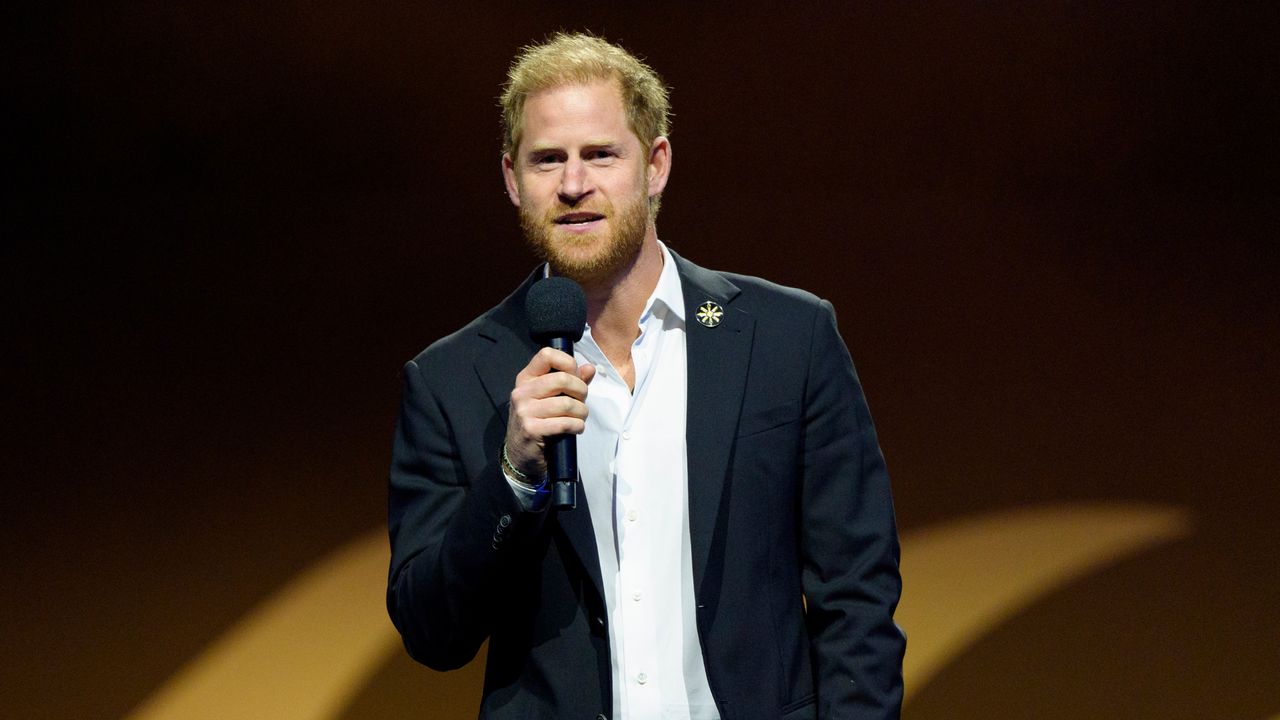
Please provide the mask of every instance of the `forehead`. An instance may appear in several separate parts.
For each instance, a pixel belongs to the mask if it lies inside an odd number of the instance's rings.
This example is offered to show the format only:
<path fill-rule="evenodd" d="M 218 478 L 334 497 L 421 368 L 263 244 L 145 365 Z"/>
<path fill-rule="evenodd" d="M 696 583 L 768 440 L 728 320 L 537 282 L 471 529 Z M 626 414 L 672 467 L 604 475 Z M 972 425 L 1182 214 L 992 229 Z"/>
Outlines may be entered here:
<path fill-rule="evenodd" d="M 567 84 L 531 93 L 525 102 L 523 112 L 521 146 L 526 149 L 540 146 L 603 142 L 624 142 L 636 139 L 628 124 L 619 86 L 615 80 L 603 80 L 584 84 Z"/>

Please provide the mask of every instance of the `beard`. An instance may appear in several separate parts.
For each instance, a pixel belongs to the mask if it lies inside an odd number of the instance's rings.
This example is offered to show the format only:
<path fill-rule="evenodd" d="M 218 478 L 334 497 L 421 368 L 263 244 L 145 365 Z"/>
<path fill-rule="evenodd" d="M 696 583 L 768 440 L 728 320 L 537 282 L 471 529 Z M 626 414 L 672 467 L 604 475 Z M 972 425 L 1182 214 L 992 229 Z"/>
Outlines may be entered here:
<path fill-rule="evenodd" d="M 603 214 L 607 219 L 607 229 L 581 235 L 563 232 L 554 221 L 555 216 L 564 212 L 564 207 L 552 208 L 540 218 L 525 210 L 529 203 L 522 203 L 519 213 L 521 226 L 526 242 L 537 257 L 548 263 L 554 274 L 567 277 L 585 286 L 608 281 L 634 261 L 643 246 L 648 222 L 648 200 L 642 195 L 633 202 L 628 203 L 617 213 L 611 203 L 599 208 L 587 207 L 573 209 Z"/>

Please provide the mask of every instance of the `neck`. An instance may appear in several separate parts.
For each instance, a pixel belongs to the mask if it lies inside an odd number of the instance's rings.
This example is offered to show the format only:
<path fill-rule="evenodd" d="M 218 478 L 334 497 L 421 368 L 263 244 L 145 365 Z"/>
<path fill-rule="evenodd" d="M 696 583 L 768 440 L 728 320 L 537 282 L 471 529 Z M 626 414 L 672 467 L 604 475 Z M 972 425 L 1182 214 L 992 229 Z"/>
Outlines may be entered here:
<path fill-rule="evenodd" d="M 588 321 L 591 326 L 593 339 L 609 354 L 606 345 L 616 349 L 628 348 L 639 334 L 638 321 L 648 299 L 655 289 L 663 268 L 663 256 L 656 237 L 656 229 L 650 223 L 641 250 L 631 262 L 612 277 L 584 286 L 588 309 Z"/>

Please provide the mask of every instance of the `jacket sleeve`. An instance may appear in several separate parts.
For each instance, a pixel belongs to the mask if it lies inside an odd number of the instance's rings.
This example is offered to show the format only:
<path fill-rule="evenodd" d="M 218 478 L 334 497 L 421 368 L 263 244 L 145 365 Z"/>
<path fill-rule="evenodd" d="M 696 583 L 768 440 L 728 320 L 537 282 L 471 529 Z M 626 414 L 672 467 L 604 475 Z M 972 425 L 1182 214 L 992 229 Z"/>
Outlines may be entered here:
<path fill-rule="evenodd" d="M 503 600 L 504 580 L 542 526 L 547 513 L 524 513 L 499 468 L 500 436 L 493 448 L 483 448 L 488 461 L 473 477 L 466 476 L 459 442 L 484 443 L 479 417 L 492 418 L 492 406 L 485 400 L 471 403 L 479 407 L 448 408 L 436 386 L 457 390 L 457 379 L 444 371 L 433 374 L 411 360 L 403 370 L 404 389 L 395 434 L 389 480 L 389 531 L 392 554 L 387 593 L 388 612 L 412 658 L 439 671 L 460 667 L 470 661 L 490 632 L 495 611 Z M 455 392 L 452 399 L 466 396 Z"/>
<path fill-rule="evenodd" d="M 807 605 L 806 616 L 818 689 L 819 718 L 899 718 L 902 699 L 902 664 L 906 637 L 892 620 L 900 594 L 899 549 L 887 471 L 866 402 L 848 351 L 839 335 L 832 306 L 823 299 L 815 315 L 806 386 L 801 530 L 802 579 Z"/>

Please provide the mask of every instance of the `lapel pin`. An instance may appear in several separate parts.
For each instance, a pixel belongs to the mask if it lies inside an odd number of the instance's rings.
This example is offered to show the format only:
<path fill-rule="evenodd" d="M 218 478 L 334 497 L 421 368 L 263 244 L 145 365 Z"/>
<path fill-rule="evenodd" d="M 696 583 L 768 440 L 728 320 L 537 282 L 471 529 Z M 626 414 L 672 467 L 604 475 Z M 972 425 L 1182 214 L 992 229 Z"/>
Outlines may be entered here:
<path fill-rule="evenodd" d="M 696 318 L 699 323 L 707 327 L 712 328 L 718 326 L 721 322 L 723 318 L 723 311 L 722 307 L 713 301 L 708 300 L 699 306 L 696 312 Z"/>

